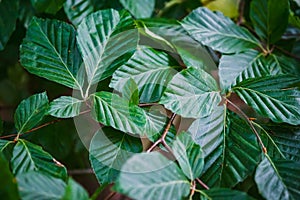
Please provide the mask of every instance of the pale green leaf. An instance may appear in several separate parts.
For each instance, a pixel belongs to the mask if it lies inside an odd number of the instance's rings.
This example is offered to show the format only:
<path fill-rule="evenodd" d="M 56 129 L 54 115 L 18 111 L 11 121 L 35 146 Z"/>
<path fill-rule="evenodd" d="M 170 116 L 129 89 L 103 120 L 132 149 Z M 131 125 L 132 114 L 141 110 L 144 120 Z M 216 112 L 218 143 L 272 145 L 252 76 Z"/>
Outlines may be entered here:
<path fill-rule="evenodd" d="M 47 113 L 49 105 L 48 98 L 46 92 L 45 92 L 33 95 L 26 99 L 21 102 L 16 109 L 14 117 L 15 125 L 19 133 L 23 133 L 29 130 L 38 124 L 43 118 Z"/>
<path fill-rule="evenodd" d="M 139 94 L 138 87 L 134 80 L 130 78 L 123 86 L 123 88 L 121 92 L 122 93 L 122 97 L 126 98 L 129 102 L 130 104 L 134 105 L 138 105 L 139 103 Z"/>
<path fill-rule="evenodd" d="M 56 14 L 62 7 L 65 1 L 66 0 L 31 0 L 31 3 L 35 10 L 39 12 L 43 12 L 52 14 Z"/>
<path fill-rule="evenodd" d="M 209 199 L 216 200 L 253 200 L 255 199 L 249 196 L 244 192 L 233 190 L 226 188 L 213 188 L 208 190 L 202 191 L 201 200 L 205 200 Z"/>
<path fill-rule="evenodd" d="M 115 188 L 118 192 L 122 193 L 134 199 L 152 200 L 153 199 L 164 199 L 168 200 L 175 199 L 181 199 L 189 194 L 190 188 L 190 183 L 185 176 L 178 166 L 174 162 L 169 160 L 159 153 L 157 151 L 152 153 L 146 153 L 138 154 L 132 157 L 123 165 L 122 170 L 118 179 L 116 183 Z"/>
<path fill-rule="evenodd" d="M 68 181 L 67 186 L 66 186 L 64 195 L 62 199 L 63 200 L 75 200 L 73 199 L 80 200 L 89 200 L 89 196 L 86 190 L 80 185 L 71 178 L 69 178 Z"/>
<path fill-rule="evenodd" d="M 90 149 L 90 161 L 99 183 L 110 183 L 115 181 L 119 174 L 122 166 L 130 157 L 136 153 L 142 152 L 143 148 L 140 138 L 134 137 L 129 135 L 113 129 L 109 127 L 105 127 L 96 132 L 91 142 Z"/>
<path fill-rule="evenodd" d="M 82 100 L 79 100 L 70 96 L 61 96 L 50 103 L 50 107 L 48 113 L 53 116 L 55 117 L 64 118 L 69 118 L 74 117 L 79 115 L 82 102 Z"/>
<path fill-rule="evenodd" d="M 198 69 L 191 67 L 187 69 L 182 71 L 173 77 L 163 95 L 160 101 L 165 107 L 175 113 L 188 118 L 195 118 L 204 117 L 210 114 L 213 110 L 220 102 L 221 98 L 217 84 L 213 77 L 202 69 Z"/>
<path fill-rule="evenodd" d="M 210 47 L 215 50 L 219 51 L 223 53 L 235 53 L 247 50 L 250 48 L 261 47 L 259 42 L 247 29 L 238 26 L 232 21 L 219 12 L 215 13 L 206 8 L 201 7 L 193 11 L 183 20 L 182 24 L 185 29 L 193 38 L 201 43 Z"/>
<path fill-rule="evenodd" d="M 153 13 L 155 5 L 155 0 L 120 0 L 120 2 L 123 6 L 126 9 L 131 12 L 132 15 L 137 18 L 146 18 L 151 17 L 152 13 Z"/>

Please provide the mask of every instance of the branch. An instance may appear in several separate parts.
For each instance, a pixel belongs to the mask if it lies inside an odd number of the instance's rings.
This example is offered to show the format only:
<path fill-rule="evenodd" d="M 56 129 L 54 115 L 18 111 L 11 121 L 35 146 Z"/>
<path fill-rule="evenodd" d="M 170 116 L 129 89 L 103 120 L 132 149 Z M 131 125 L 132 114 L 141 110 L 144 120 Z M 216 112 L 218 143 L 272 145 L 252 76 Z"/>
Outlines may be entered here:
<path fill-rule="evenodd" d="M 68 170 L 68 174 L 71 175 L 75 175 L 88 174 L 92 174 L 95 172 L 90 168 L 88 169 L 80 169 Z"/>

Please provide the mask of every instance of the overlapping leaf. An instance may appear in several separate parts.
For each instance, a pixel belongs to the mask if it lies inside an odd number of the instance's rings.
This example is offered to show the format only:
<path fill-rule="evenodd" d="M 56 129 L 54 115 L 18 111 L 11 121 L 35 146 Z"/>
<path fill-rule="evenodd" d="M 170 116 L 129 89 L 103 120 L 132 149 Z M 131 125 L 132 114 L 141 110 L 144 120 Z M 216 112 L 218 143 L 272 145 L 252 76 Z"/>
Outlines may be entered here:
<path fill-rule="evenodd" d="M 77 73 L 82 62 L 76 44 L 76 31 L 71 25 L 60 21 L 48 19 L 41 19 L 34 17 L 31 21 L 25 39 L 24 39 L 20 48 L 20 60 L 22 65 L 31 73 L 74 89 L 81 90 L 82 81 L 77 79 Z"/>
<path fill-rule="evenodd" d="M 199 42 L 210 47 L 215 50 L 219 51 L 223 53 L 235 53 L 243 51 L 252 48 L 259 47 L 260 45 L 259 41 L 246 29 L 238 26 L 232 21 L 219 12 L 214 13 L 206 8 L 199 8 L 191 12 L 183 21 L 182 24 L 186 31 Z"/>
<path fill-rule="evenodd" d="M 71 178 L 69 178 L 67 185 L 65 189 L 65 192 L 63 197 L 62 200 L 75 200 L 73 199 L 82 200 L 89 200 L 89 196 L 86 190 L 80 185 Z"/>
<path fill-rule="evenodd" d="M 114 73 L 110 86 L 111 87 L 119 91 L 122 91 L 123 86 L 131 77 L 137 84 L 139 89 L 140 97 L 140 102 L 155 102 L 159 100 L 168 83 L 177 72 L 175 69 L 178 65 L 175 60 L 171 58 L 168 54 L 154 50 L 154 49 L 144 47 L 137 50 L 133 56 L 127 63 L 123 65 Z"/>
<path fill-rule="evenodd" d="M 121 132 L 115 130 L 111 128 L 106 127 L 101 129 L 96 133 L 91 142 L 90 149 L 90 159 L 92 166 L 97 178 L 100 183 L 110 183 L 115 181 L 119 174 L 122 166 L 130 157 L 136 153 L 142 152 L 143 148 L 142 143 L 140 139 Z"/>
<path fill-rule="evenodd" d="M 221 97 L 219 93 L 217 84 L 213 77 L 204 71 L 204 70 L 191 67 L 187 69 L 182 71 L 173 77 L 163 95 L 160 101 L 165 107 L 175 113 L 188 118 L 195 118 L 204 117 L 210 114 L 213 110 L 221 101 Z"/>
<path fill-rule="evenodd" d="M 252 174 L 260 159 L 260 150 L 255 135 L 245 121 L 229 111 L 225 111 L 223 105 L 214 109 L 214 112 L 209 116 L 196 120 L 189 129 L 196 143 L 198 143 L 202 148 L 204 153 L 205 161 L 204 169 L 201 178 L 207 185 L 214 187 L 231 187 L 244 180 L 248 175 Z"/>
<path fill-rule="evenodd" d="M 50 103 L 50 107 L 48 113 L 53 116 L 61 118 L 69 118 L 74 117 L 79 115 L 82 102 L 82 101 L 72 97 L 68 96 L 61 96 Z"/>
<path fill-rule="evenodd" d="M 48 98 L 46 92 L 43 93 L 35 94 L 24 100 L 19 104 L 15 112 L 14 118 L 15 122 L 15 125 L 19 133 L 22 133 L 28 131 L 40 122 L 46 114 L 48 110 L 49 105 L 48 104 Z"/>
<path fill-rule="evenodd" d="M 50 0 L 31 0 L 31 3 L 33 7 L 34 7 L 36 11 L 40 12 L 44 12 L 52 14 L 56 14 L 62 7 L 65 1 L 66 0 L 54 0 L 56 1 Z"/>
<path fill-rule="evenodd" d="M 229 188 L 213 188 L 209 190 L 201 191 L 203 192 L 201 193 L 206 195 L 201 195 L 201 200 L 211 199 L 216 200 L 230 200 L 234 199 L 239 200 L 253 200 L 255 199 L 249 196 L 245 193 L 240 191 L 228 189 Z"/>
<path fill-rule="evenodd" d="M 142 199 L 146 200 L 159 199 L 181 199 L 184 197 L 188 196 L 190 189 L 190 183 L 185 176 L 178 166 L 173 162 L 165 158 L 164 156 L 157 152 L 147 153 L 138 154 L 130 158 L 124 165 L 121 173 L 115 186 L 116 190 L 134 199 Z"/>
<path fill-rule="evenodd" d="M 248 79 L 236 85 L 233 89 L 247 104 L 254 108 L 257 112 L 263 116 L 268 117 L 275 122 L 284 122 L 289 123 L 295 125 L 300 124 L 300 114 L 299 110 L 300 104 L 300 93 L 299 88 L 293 85 L 299 82 L 299 79 L 294 77 L 290 75 L 275 75 L 277 76 L 272 76 Z"/>
<path fill-rule="evenodd" d="M 154 10 L 155 4 L 155 0 L 120 0 L 120 2 L 123 6 L 125 9 L 129 10 L 134 17 L 139 18 L 146 18 L 151 17 L 152 14 Z"/>
<path fill-rule="evenodd" d="M 6 140 L 4 140 L 0 139 L 0 152 L 2 152 L 7 146 L 8 145 L 14 142 Z"/>
<path fill-rule="evenodd" d="M 138 87 L 134 80 L 130 78 L 125 84 L 123 87 L 122 92 L 121 90 L 122 94 L 122 97 L 126 98 L 129 102 L 130 104 L 137 105 L 139 104 L 139 94 Z"/>

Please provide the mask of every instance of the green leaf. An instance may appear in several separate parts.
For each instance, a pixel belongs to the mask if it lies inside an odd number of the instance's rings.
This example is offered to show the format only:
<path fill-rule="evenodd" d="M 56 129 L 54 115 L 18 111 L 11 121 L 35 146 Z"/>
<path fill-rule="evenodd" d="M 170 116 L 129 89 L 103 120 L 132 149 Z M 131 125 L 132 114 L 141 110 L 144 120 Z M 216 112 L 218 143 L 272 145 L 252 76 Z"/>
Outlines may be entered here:
<path fill-rule="evenodd" d="M 184 197 L 188 196 L 190 189 L 190 183 L 185 176 L 178 166 L 173 162 L 165 158 L 164 156 L 157 152 L 147 153 L 138 154 L 130 158 L 123 166 L 118 181 L 116 182 L 115 189 L 119 192 L 124 194 L 134 199 L 143 199 L 147 200 L 154 199 L 181 199 Z"/>
<path fill-rule="evenodd" d="M 201 199 L 205 199 L 222 200 L 233 200 L 231 199 L 240 200 L 253 200 L 255 199 L 247 195 L 247 193 L 235 190 L 233 190 L 226 188 L 213 188 L 208 190 L 202 191 Z M 203 195 L 204 194 L 206 195 Z"/>
<path fill-rule="evenodd" d="M 210 114 L 214 108 L 221 102 L 221 98 L 217 84 L 213 77 L 202 69 L 198 69 L 191 67 L 187 69 L 182 71 L 178 74 L 174 76 L 164 93 L 160 101 L 165 107 L 175 113 L 188 118 L 195 118 L 204 117 Z"/>
<path fill-rule="evenodd" d="M 64 118 L 69 118 L 74 117 L 79 115 L 82 102 L 82 100 L 79 100 L 70 96 L 61 96 L 50 103 L 50 107 L 48 113 L 53 116 L 55 117 Z"/>
<path fill-rule="evenodd" d="M 1 167 L 0 180 L 1 184 L 0 185 L 0 193 L 1 199 L 17 200 L 21 198 L 19 196 L 18 194 L 17 185 L 15 180 L 11 172 L 9 167 L 9 163 L 6 161 L 2 153 L 0 153 L 0 169 Z M 1 145 L 1 142 L 0 144 Z M 1 146 L 0 147 L 1 149 Z"/>
<path fill-rule="evenodd" d="M 29 72 L 47 79 L 74 89 L 83 90 L 81 89 L 82 81 L 77 79 L 77 73 L 82 62 L 76 44 L 76 31 L 71 25 L 61 21 L 46 19 L 40 19 L 34 17 L 29 25 L 28 30 L 20 48 L 20 62 Z"/>
<path fill-rule="evenodd" d="M 172 148 L 174 154 L 183 172 L 190 180 L 194 180 L 194 179 L 199 177 L 203 169 L 204 164 L 204 160 L 202 150 L 200 146 L 194 142 L 189 133 L 183 132 L 177 137 L 177 138 L 174 142 Z"/>
<path fill-rule="evenodd" d="M 126 161 L 129 158 L 136 153 L 142 152 L 143 148 L 142 143 L 140 139 L 121 132 L 113 129 L 109 127 L 105 127 L 96 132 L 91 142 L 90 149 L 90 161 L 99 183 L 103 184 L 106 183 L 111 183 L 115 181 L 119 174 L 122 166 Z"/>
<path fill-rule="evenodd" d="M 133 56 L 127 63 L 122 66 L 114 73 L 110 86 L 111 87 L 121 92 L 125 83 L 131 78 L 137 83 L 139 89 L 140 97 L 140 102 L 157 102 L 160 98 L 168 83 L 177 72 L 174 68 L 177 68 L 178 65 L 175 60 L 171 58 L 168 54 L 154 50 L 154 49 L 144 47 L 138 49 Z"/>
<path fill-rule="evenodd" d="M 136 18 L 146 18 L 151 17 L 152 14 L 154 10 L 155 4 L 155 0 L 120 0 L 120 2 L 123 6 L 126 9 L 130 11 L 132 15 Z"/>
<path fill-rule="evenodd" d="M 15 146 L 13 150 L 13 154 L 11 160 L 12 170 L 15 175 L 19 175 L 28 172 L 33 171 L 37 171 L 51 175 L 62 179 L 66 179 L 67 173 L 66 168 L 52 157 L 52 156 L 43 150 L 40 146 L 36 145 L 24 140 L 18 140 L 18 142 Z"/>
<path fill-rule="evenodd" d="M 212 187 L 234 187 L 238 182 L 242 182 L 248 176 L 252 174 L 260 159 L 260 148 L 256 140 L 255 134 L 251 130 L 249 126 L 245 121 L 234 114 L 226 110 L 225 106 L 220 106 L 215 108 L 211 115 L 199 119 L 193 122 L 188 131 L 192 133 L 192 136 L 195 142 L 201 146 L 205 157 L 204 168 L 201 178 L 205 183 Z"/>
<path fill-rule="evenodd" d="M 116 129 L 124 132 L 128 132 L 134 134 L 142 134 L 146 123 L 146 117 L 144 111 L 136 105 L 130 105 L 127 100 L 115 94 L 107 92 L 98 92 L 92 95 L 94 103 L 93 112 L 94 110 L 95 117 L 97 121 L 107 126 L 110 126 Z"/>
<path fill-rule="evenodd" d="M 279 40 L 287 27 L 288 23 L 289 11 L 289 0 L 279 0 L 275 1 L 271 0 L 255 0 L 251 1 L 250 14 L 250 18 L 254 26 L 256 33 L 269 44 L 272 44 Z"/>
<path fill-rule="evenodd" d="M 0 51 L 4 49 L 11 35 L 14 31 L 16 26 L 17 16 L 18 18 L 19 1 L 17 0 L 3 0 L 1 1 L 0 2 Z"/>
<path fill-rule="evenodd" d="M 61 179 L 55 178 L 51 176 L 31 171 L 33 172 L 24 173 L 17 176 L 17 179 L 20 196 L 21 196 L 23 200 L 43 199 L 44 200 L 60 200 L 63 196 L 65 191 L 66 185 Z"/>
<path fill-rule="evenodd" d="M 267 199 L 272 199 L 276 200 L 283 199 L 300 199 L 300 175 L 299 177 L 300 171 L 300 163 L 291 161 L 282 160 L 273 162 L 271 159 L 266 156 L 259 165 L 256 170 L 255 176 L 255 180 L 257 184 L 259 192 Z"/>
<path fill-rule="evenodd" d="M 62 200 L 75 200 L 73 199 L 80 200 L 89 200 L 89 196 L 86 190 L 80 185 L 71 178 L 69 178 L 68 181 L 68 183 L 65 189 L 65 192 L 63 197 Z"/>
<path fill-rule="evenodd" d="M 34 7 L 36 11 L 41 12 L 50 13 L 48 14 L 53 14 L 53 15 L 57 13 L 62 7 L 65 1 L 66 0 L 54 0 L 56 1 L 50 0 L 31 0 L 31 3 L 33 7 Z"/>
<path fill-rule="evenodd" d="M 134 80 L 131 77 L 125 84 L 123 87 L 122 93 L 122 97 L 128 100 L 130 104 L 134 105 L 138 105 L 139 103 L 139 94 L 138 87 Z"/>
<path fill-rule="evenodd" d="M 292 11 L 290 11 L 289 16 L 289 21 L 288 19 L 289 24 L 299 29 L 300 27 L 300 20 L 299 16 L 295 15 Z"/>
<path fill-rule="evenodd" d="M 130 52 L 136 48 L 138 39 L 137 31 L 132 28 L 134 24 L 132 18 L 127 12 L 118 12 L 112 9 L 95 12 L 85 18 L 79 26 L 77 38 L 79 47 L 84 61 L 89 85 L 94 84 L 112 75 L 114 71 L 131 57 Z"/>
<path fill-rule="evenodd" d="M 300 99 L 300 92 L 298 87 L 292 86 L 300 81 L 298 78 L 295 78 L 290 75 L 275 75 L 277 76 L 272 76 L 248 79 L 240 83 L 233 88 L 233 91 L 237 93 L 241 98 L 245 102 L 249 105 L 260 114 L 263 116 L 268 117 L 275 122 L 284 122 L 289 123 L 295 125 L 300 124 L 300 114 L 299 110 L 300 104 L 299 97 Z"/>
<path fill-rule="evenodd" d="M 49 105 L 48 98 L 46 92 L 45 92 L 33 95 L 26 99 L 21 102 L 16 109 L 14 117 L 15 125 L 18 131 L 18 133 L 23 133 L 29 130 L 38 124 L 43 118 L 47 113 Z"/>
<path fill-rule="evenodd" d="M 215 50 L 219 51 L 223 53 L 235 53 L 247 50 L 250 48 L 261 47 L 259 42 L 247 29 L 238 26 L 232 21 L 219 12 L 214 13 L 206 8 L 198 8 L 190 14 L 183 20 L 182 24 L 185 29 L 193 38 L 201 43 L 210 47 Z"/>

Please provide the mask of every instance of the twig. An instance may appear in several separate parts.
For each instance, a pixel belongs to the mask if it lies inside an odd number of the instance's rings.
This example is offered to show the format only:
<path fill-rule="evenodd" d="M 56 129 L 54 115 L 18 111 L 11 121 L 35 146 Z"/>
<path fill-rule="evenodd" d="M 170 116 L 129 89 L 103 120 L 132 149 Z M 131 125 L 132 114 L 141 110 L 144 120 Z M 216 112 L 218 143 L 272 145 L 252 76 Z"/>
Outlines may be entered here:
<path fill-rule="evenodd" d="M 191 191 L 190 194 L 189 199 L 192 200 L 192 198 L 195 192 L 196 188 L 196 182 L 194 181 L 192 181 Z"/>
<path fill-rule="evenodd" d="M 71 175 L 75 175 L 88 174 L 92 174 L 95 172 L 90 168 L 88 169 L 80 169 L 68 170 L 68 174 Z"/>
<path fill-rule="evenodd" d="M 239 15 L 237 23 L 237 25 L 241 25 L 242 23 L 244 14 L 245 0 L 241 0 L 239 4 Z"/>
<path fill-rule="evenodd" d="M 211 189 L 210 188 L 198 178 L 194 179 L 204 188 L 207 190 Z"/>
<path fill-rule="evenodd" d="M 158 103 L 141 103 L 140 102 L 139 107 L 143 107 L 156 106 L 161 105 Z"/>
<path fill-rule="evenodd" d="M 267 152 L 267 148 L 264 145 L 259 134 L 253 125 L 251 121 L 245 113 L 236 105 L 228 99 L 226 99 L 226 102 L 230 103 L 244 118 L 247 122 L 252 130 L 256 136 L 261 147 L 264 154 L 268 153 Z"/>

